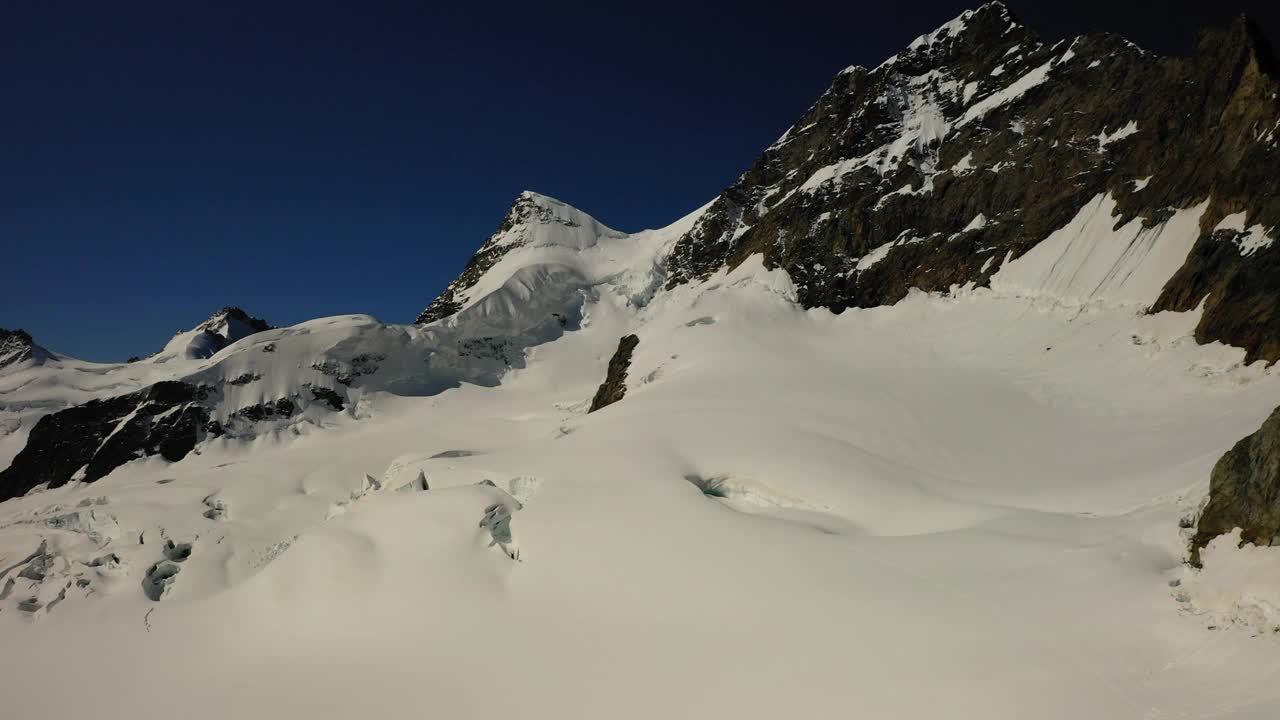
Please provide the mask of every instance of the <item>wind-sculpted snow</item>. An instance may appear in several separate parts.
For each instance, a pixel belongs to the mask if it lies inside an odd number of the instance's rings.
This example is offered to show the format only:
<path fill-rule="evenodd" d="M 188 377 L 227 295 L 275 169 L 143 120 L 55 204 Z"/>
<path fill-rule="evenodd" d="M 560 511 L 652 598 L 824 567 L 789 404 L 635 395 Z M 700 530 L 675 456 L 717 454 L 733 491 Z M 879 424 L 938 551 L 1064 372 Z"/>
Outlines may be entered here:
<path fill-rule="evenodd" d="M 0 504 L 0 583 L 14 582 L 0 605 L 0 636 L 23 651 L 6 680 L 38 688 L 50 663 L 78 677 L 75 692 L 10 697 L 11 708 L 67 716 L 129 708 L 134 717 L 157 717 L 219 676 L 223 689 L 216 707 L 190 706 L 193 718 L 272 708 L 282 716 L 341 717 L 357 710 L 391 713 L 429 696 L 433 713 L 470 718 L 479 693 L 486 713 L 577 718 L 644 685 L 664 688 L 651 703 L 613 705 L 615 717 L 647 717 L 674 702 L 674 716 L 838 715 L 978 718 L 1128 718 L 1134 709 L 1205 714 L 1230 702 L 1237 717 L 1265 719 L 1278 706 L 1276 641 L 1266 628 L 1265 577 L 1236 575 L 1227 552 L 1215 545 L 1203 574 L 1186 567 L 1182 518 L 1202 498 L 1215 457 L 1258 425 L 1280 399 L 1276 375 L 1230 347 L 1195 344 L 1193 315 L 1137 315 L 1122 306 L 1071 308 L 980 290 L 948 297 L 914 294 L 896 306 L 834 314 L 798 306 L 786 275 L 755 264 L 659 295 L 641 308 L 603 285 L 582 297 L 578 327 L 536 346 L 492 388 L 468 382 L 435 394 L 391 393 L 405 347 L 443 348 L 464 326 L 386 327 L 357 315 L 271 331 L 225 359 L 227 376 L 261 372 L 265 384 L 284 366 L 306 374 L 321 355 L 351 360 L 342 338 L 367 337 L 363 350 L 389 360 L 339 388 L 361 413 L 240 441 L 218 440 L 174 465 L 155 458 L 130 463 L 91 485 L 70 485 Z M 626 399 L 602 413 L 584 413 L 620 335 L 644 332 L 631 360 Z M 138 711 L 128 681 L 139 675 L 161 679 L 158 702 Z M 496 654 L 519 669 L 496 691 L 487 678 Z M 129 664 L 96 662 L 106 652 L 134 658 Z M 348 690 L 355 679 L 364 687 L 357 707 Z"/>

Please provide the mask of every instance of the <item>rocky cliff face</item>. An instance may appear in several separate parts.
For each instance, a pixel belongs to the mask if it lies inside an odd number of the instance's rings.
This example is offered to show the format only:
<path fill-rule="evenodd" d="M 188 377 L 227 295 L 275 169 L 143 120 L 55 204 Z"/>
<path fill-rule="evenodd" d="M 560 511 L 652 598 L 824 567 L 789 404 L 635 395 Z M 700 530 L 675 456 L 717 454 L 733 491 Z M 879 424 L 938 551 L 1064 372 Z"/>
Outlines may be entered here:
<path fill-rule="evenodd" d="M 7 330 L 0 327 L 0 370 L 29 360 L 42 361 L 48 357 L 48 352 L 33 342 L 32 336 L 23 330 Z"/>
<path fill-rule="evenodd" d="M 599 387 L 594 397 L 588 412 L 594 412 L 621 400 L 625 396 L 626 388 L 626 380 L 633 352 L 640 342 L 638 336 L 631 334 L 621 338 L 617 349 L 609 362 L 606 378 Z"/>
<path fill-rule="evenodd" d="M 325 413 L 345 409 L 345 396 L 329 386 L 329 380 L 349 386 L 356 376 L 377 372 L 376 358 L 366 353 L 357 355 L 351 364 L 320 352 L 306 376 L 295 381 L 277 376 L 274 382 L 262 383 L 265 373 L 251 370 L 286 364 L 298 371 L 296 357 L 272 363 L 274 344 L 246 350 L 229 365 L 207 360 L 237 341 L 271 329 L 267 323 L 235 307 L 225 307 L 189 331 L 178 332 L 160 353 L 130 366 L 93 364 L 49 354 L 22 331 L 0 331 L 0 370 L 28 373 L 0 393 L 0 411 L 14 410 L 13 428 L 30 427 L 24 445 L 0 476 L 0 500 L 20 496 L 37 487 L 58 487 L 72 481 L 94 482 L 130 460 L 158 455 L 170 461 L 182 460 L 199 442 L 216 436 L 252 437 L 264 424 L 290 419 L 312 404 Z M 97 381 L 83 388 L 76 384 L 84 375 Z M 34 367 L 26 361 L 51 359 L 56 361 Z M 49 388 L 47 395 L 40 395 L 39 387 Z M 24 388 L 38 394 L 23 396 Z"/>
<path fill-rule="evenodd" d="M 1266 546 L 1280 543 L 1280 409 L 1276 409 L 1256 432 L 1241 440 L 1216 463 L 1211 475 L 1209 500 L 1200 517 L 1191 547 L 1191 563 L 1200 566 L 1199 551 L 1215 538 L 1241 528 L 1241 542 Z"/>
<path fill-rule="evenodd" d="M 33 429 L 26 445 L 7 469 L 0 473 L 0 500 L 22 495 L 39 485 L 58 487 L 74 479 L 89 482 L 99 479 L 120 465 L 136 458 L 157 455 L 171 461 L 181 460 L 206 434 L 219 432 L 205 404 L 209 397 L 209 388 L 181 382 L 158 382 L 142 391 L 103 400 L 96 400 L 42 417 Z"/>
<path fill-rule="evenodd" d="M 674 244 L 664 263 L 667 289 L 698 280 L 755 255 L 792 276 L 802 305 L 840 310 L 897 303 L 912 289 L 942 292 L 965 285 L 1044 295 L 1073 304 L 1126 304 L 1152 311 L 1204 309 L 1195 334 L 1200 342 L 1222 341 L 1245 349 L 1249 360 L 1280 360 L 1280 199 L 1270 192 L 1280 154 L 1279 63 L 1257 26 L 1243 16 L 1227 28 L 1204 31 L 1190 57 L 1158 57 L 1113 34 L 1097 34 L 1047 45 L 1000 3 L 990 3 L 916 39 L 907 49 L 873 69 L 849 67 L 785 135 L 767 149 Z M 456 314 L 476 283 L 511 249 L 529 242 L 529 228 L 574 221 L 558 203 L 526 192 L 461 274 L 417 319 L 423 324 Z M 1041 245 L 1030 273 L 1016 262 Z"/>
<path fill-rule="evenodd" d="M 1154 310 L 1190 310 L 1205 304 L 1196 337 L 1202 342 L 1219 340 L 1245 348 L 1249 359 L 1280 360 L 1280 248 L 1272 244 L 1280 218 L 1280 200 L 1270 190 L 1279 158 L 1280 112 L 1275 57 L 1256 27 L 1244 17 L 1227 29 L 1204 32 L 1193 57 L 1158 57 L 1115 35 L 1099 34 L 1047 46 L 996 2 L 951 21 L 873 70 L 850 67 L 783 137 L 764 152 L 677 243 L 668 260 L 668 287 L 700 279 L 755 254 L 791 275 L 804 306 L 841 309 L 897 303 L 911 288 L 943 292 L 956 285 L 988 286 L 1001 269 L 1080 217 L 1103 214 L 1093 222 L 1101 229 L 1126 228 L 1108 241 L 1121 246 L 1123 263 L 1061 282 L 1073 301 L 1133 302 Z M 1117 292 L 1137 263 L 1174 231 L 1169 224 L 1179 212 L 1193 212 L 1189 256 L 1183 247 L 1158 293 Z"/>
<path fill-rule="evenodd" d="M 201 359 L 211 357 L 229 345 L 248 336 L 271 329 L 267 321 L 251 316 L 239 307 L 226 306 L 191 330 L 177 333 L 160 352 L 148 359 L 161 362 L 177 357 L 188 359 Z"/>

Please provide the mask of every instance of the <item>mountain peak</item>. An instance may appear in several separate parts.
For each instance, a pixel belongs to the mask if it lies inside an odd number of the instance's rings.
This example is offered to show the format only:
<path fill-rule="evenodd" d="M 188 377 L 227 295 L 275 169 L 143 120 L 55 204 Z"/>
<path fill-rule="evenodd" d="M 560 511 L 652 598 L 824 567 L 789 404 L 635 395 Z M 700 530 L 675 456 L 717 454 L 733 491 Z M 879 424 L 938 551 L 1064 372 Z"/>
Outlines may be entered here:
<path fill-rule="evenodd" d="M 593 247 L 603 238 L 621 238 L 627 235 L 606 226 L 588 214 L 558 199 L 527 190 L 519 194 L 494 234 L 490 236 L 471 259 L 461 275 L 449 284 L 445 289 L 415 320 L 420 324 L 429 323 L 453 315 L 462 309 L 468 298 L 468 291 L 509 252 L 518 248 L 551 248 L 581 251 Z"/>
<path fill-rule="evenodd" d="M 271 329 L 270 325 L 264 320 L 251 316 L 241 308 L 234 306 L 224 306 L 195 328 L 197 330 L 211 330 L 215 331 L 222 326 L 233 324 L 255 332 L 259 332 Z M 243 335 L 252 334 L 247 332 Z"/>
<path fill-rule="evenodd" d="M 175 357 L 190 359 L 208 358 L 227 346 L 249 335 L 272 329 L 271 325 L 262 319 L 251 316 L 241 308 L 234 306 L 225 306 L 192 329 L 176 333 L 161 351 L 149 359 L 155 362 L 164 362 Z"/>
<path fill-rule="evenodd" d="M 38 362 L 48 357 L 48 352 L 36 344 L 31 335 L 22 329 L 10 330 L 0 328 L 0 369 L 22 362 L 33 359 Z"/>
<path fill-rule="evenodd" d="M 994 52 L 1001 56 L 1010 49 L 1024 43 L 1036 41 L 1035 35 L 1018 21 L 1014 15 L 1002 2 L 990 2 L 976 9 L 967 10 L 934 30 L 917 37 L 901 52 L 884 61 L 878 68 L 888 68 L 901 64 L 909 66 L 903 70 L 910 70 L 912 66 L 927 66 L 931 68 L 968 58 L 992 57 Z"/>
<path fill-rule="evenodd" d="M 583 233 L 574 232 L 575 241 L 565 242 L 565 238 L 556 238 L 552 244 L 563 245 L 575 245 L 580 249 L 592 245 L 599 236 L 620 236 L 624 234 L 605 226 L 586 213 L 558 199 L 525 189 L 518 195 L 498 229 L 482 248 L 492 246 L 495 242 L 506 243 L 519 240 L 528 241 L 524 234 L 512 231 L 523 226 L 557 225 L 567 228 L 585 228 Z"/>
<path fill-rule="evenodd" d="M 983 27 L 985 25 L 996 23 L 1018 25 L 1011 13 L 1002 2 L 990 2 L 976 9 L 967 10 L 929 33 L 919 36 L 908 46 L 908 50 L 916 50 L 936 44 L 941 41 L 958 38 L 969 30 Z"/>

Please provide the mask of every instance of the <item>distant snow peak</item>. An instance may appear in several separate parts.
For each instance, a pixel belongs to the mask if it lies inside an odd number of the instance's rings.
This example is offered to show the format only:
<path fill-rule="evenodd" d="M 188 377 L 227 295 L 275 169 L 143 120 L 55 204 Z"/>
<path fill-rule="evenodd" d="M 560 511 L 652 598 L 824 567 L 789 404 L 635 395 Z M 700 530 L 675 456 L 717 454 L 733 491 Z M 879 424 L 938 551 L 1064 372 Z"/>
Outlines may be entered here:
<path fill-rule="evenodd" d="M 225 306 L 191 330 L 178 332 L 159 353 L 148 359 L 153 362 L 166 362 L 174 358 L 191 359 L 202 359 L 211 357 L 224 348 L 250 335 L 272 329 L 271 325 L 264 320 L 252 316 L 239 307 Z"/>
<path fill-rule="evenodd" d="M 496 234 L 486 242 L 485 247 L 517 244 L 535 246 L 556 245 L 582 249 L 593 246 L 602 236 L 621 237 L 624 233 L 608 228 L 585 212 L 552 197 L 526 190 L 518 196 Z"/>
<path fill-rule="evenodd" d="M 233 306 L 225 306 L 196 328 L 199 329 L 217 331 L 227 331 L 242 337 L 246 335 L 271 329 L 270 325 L 265 321 L 251 316 L 241 308 Z"/>
<path fill-rule="evenodd" d="M 582 251 L 595 247 L 602 239 L 626 238 L 626 233 L 609 228 L 585 212 L 554 198 L 527 190 L 518 195 L 495 233 L 484 242 L 460 275 L 447 286 L 416 319 L 417 324 L 426 324 L 455 315 L 473 299 L 473 289 L 508 253 L 517 248 L 547 248 L 551 251 L 567 250 Z"/>
<path fill-rule="evenodd" d="M 0 328 L 0 369 L 28 361 L 41 362 L 49 357 L 49 353 L 39 346 L 35 344 L 30 334 L 21 329 L 11 330 Z"/>

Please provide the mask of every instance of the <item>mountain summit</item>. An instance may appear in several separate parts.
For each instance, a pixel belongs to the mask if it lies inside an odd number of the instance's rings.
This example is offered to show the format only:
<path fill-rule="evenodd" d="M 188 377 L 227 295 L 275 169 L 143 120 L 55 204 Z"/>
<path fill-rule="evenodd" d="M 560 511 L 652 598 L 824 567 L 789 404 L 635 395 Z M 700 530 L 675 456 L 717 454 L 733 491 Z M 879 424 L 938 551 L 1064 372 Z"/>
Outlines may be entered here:
<path fill-rule="evenodd" d="M 1207 31 L 1193 57 L 1157 57 L 1112 34 L 1088 35 L 1046 46 L 999 4 L 990 4 L 946 24 L 873 70 L 855 67 L 842 72 L 815 105 L 724 192 L 675 247 L 668 262 L 668 288 L 696 280 L 757 254 L 792 277 L 805 307 L 870 307 L 898 302 L 909 290 L 940 291 L 966 286 L 1002 288 L 1074 304 L 1099 302 L 1184 312 L 1205 305 L 1195 337 L 1245 347 L 1250 359 L 1280 360 L 1280 293 L 1275 292 L 1280 250 L 1272 245 L 1280 222 L 1280 200 L 1268 191 L 1277 162 L 1280 122 L 1274 56 L 1251 22 L 1241 17 L 1230 29 Z M 1068 241 L 1060 231 L 1091 238 L 1089 247 Z"/>
<path fill-rule="evenodd" d="M 40 362 L 49 357 L 49 353 L 35 343 L 30 334 L 21 329 L 11 330 L 0 328 L 0 370 L 4 368 L 31 360 Z"/>
<path fill-rule="evenodd" d="M 162 350 L 150 359 L 154 362 L 163 362 L 176 357 L 188 359 L 202 359 L 210 357 L 229 345 L 250 335 L 271 329 L 270 325 L 263 320 L 253 317 L 238 307 L 228 306 L 216 312 L 191 330 L 178 332 Z"/>
<path fill-rule="evenodd" d="M 595 246 L 601 238 L 620 238 L 625 234 L 611 229 L 585 213 L 556 199 L 525 190 L 516 199 L 494 234 L 490 236 L 471 259 L 460 276 L 453 281 L 417 317 L 416 322 L 422 324 L 433 322 L 458 313 L 470 298 L 469 292 L 484 274 L 488 272 L 511 250 L 522 247 L 558 246 L 581 250 Z"/>

